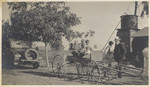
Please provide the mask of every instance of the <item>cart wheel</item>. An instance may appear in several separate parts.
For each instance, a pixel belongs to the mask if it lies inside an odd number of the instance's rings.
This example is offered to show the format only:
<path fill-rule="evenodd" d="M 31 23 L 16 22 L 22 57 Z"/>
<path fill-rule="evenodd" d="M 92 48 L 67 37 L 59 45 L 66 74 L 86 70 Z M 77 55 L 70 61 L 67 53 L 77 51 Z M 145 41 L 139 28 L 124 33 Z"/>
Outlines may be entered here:
<path fill-rule="evenodd" d="M 107 67 L 101 67 L 100 70 L 100 80 L 103 82 L 105 82 L 113 80 L 115 77 L 116 79 L 117 74 L 117 70 L 115 69 L 111 69 Z"/>
<path fill-rule="evenodd" d="M 52 69 L 53 73 L 56 73 L 60 75 L 65 74 L 66 69 L 66 65 L 64 60 L 62 56 L 60 55 L 55 55 L 52 61 Z"/>
<path fill-rule="evenodd" d="M 79 70 L 78 71 L 80 75 L 80 78 L 82 82 L 87 81 L 89 81 L 89 83 L 94 84 L 98 84 L 100 77 L 100 73 L 99 68 L 97 64 L 97 63 L 90 59 L 86 58 L 85 57 L 82 61 L 81 63 L 80 61 L 80 64 L 78 68 Z"/>

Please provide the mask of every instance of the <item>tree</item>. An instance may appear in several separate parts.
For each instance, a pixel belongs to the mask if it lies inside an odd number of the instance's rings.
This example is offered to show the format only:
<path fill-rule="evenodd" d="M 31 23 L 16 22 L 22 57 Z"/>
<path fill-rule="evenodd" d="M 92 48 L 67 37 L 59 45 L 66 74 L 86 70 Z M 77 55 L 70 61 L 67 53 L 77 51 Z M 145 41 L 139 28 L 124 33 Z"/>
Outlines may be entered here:
<path fill-rule="evenodd" d="M 144 15 L 144 14 L 149 15 L 149 2 L 147 1 L 142 1 L 141 5 L 142 4 L 143 5 L 143 9 L 141 13 L 141 17 L 145 16 Z"/>
<path fill-rule="evenodd" d="M 10 47 L 9 41 L 8 40 L 10 36 L 11 38 L 11 32 L 10 34 L 11 30 L 10 29 L 10 25 L 8 21 L 4 21 L 3 19 L 2 24 L 2 50 L 8 50 Z"/>
<path fill-rule="evenodd" d="M 12 68 L 14 64 L 13 65 L 14 57 L 14 56 L 12 52 L 11 53 L 9 38 L 11 37 L 11 33 L 9 32 L 11 32 L 10 25 L 8 20 L 6 21 L 3 20 L 2 23 L 2 68 Z"/>
<path fill-rule="evenodd" d="M 70 12 L 69 7 L 67 7 L 66 8 L 65 3 L 61 2 L 35 2 L 27 3 L 22 5 L 22 2 L 18 3 L 18 1 L 16 5 L 16 3 L 9 3 L 10 8 L 14 11 L 12 14 L 11 18 L 12 24 L 12 28 L 14 32 L 12 33 L 16 33 L 20 35 L 18 35 L 13 38 L 21 39 L 29 41 L 37 40 L 39 39 L 43 41 L 45 43 L 52 43 L 57 40 L 61 38 L 59 38 L 60 32 L 62 35 L 66 35 L 67 31 L 73 26 L 74 26 L 81 23 L 80 22 L 79 18 L 76 15 L 76 14 Z M 22 36 L 26 36 L 27 37 L 22 37 Z M 30 8 L 30 9 L 27 8 L 31 7 Z M 22 6 L 24 7 L 19 7 Z M 17 9 L 20 8 L 22 9 Z M 17 30 L 18 32 L 15 31 Z M 13 10 L 14 9 L 16 10 Z"/>
<path fill-rule="evenodd" d="M 90 30 L 85 32 L 81 32 L 77 31 L 76 32 L 72 30 L 69 30 L 66 36 L 65 37 L 70 43 L 73 39 L 77 38 L 81 38 L 81 39 L 94 36 L 95 32 L 95 31 Z"/>
<path fill-rule="evenodd" d="M 49 45 L 54 46 L 53 44 L 54 44 L 60 40 L 61 40 L 61 37 L 64 36 L 68 35 L 68 31 L 72 30 L 71 29 L 71 27 L 75 26 L 81 23 L 79 19 L 76 14 L 71 12 L 69 7 L 66 7 L 64 2 L 8 2 L 9 8 L 12 11 L 11 16 L 11 28 L 12 38 L 23 40 L 30 42 L 35 41 L 43 41 L 45 44 L 47 64 L 49 65 L 48 63 L 47 48 L 47 44 L 51 44 Z"/>

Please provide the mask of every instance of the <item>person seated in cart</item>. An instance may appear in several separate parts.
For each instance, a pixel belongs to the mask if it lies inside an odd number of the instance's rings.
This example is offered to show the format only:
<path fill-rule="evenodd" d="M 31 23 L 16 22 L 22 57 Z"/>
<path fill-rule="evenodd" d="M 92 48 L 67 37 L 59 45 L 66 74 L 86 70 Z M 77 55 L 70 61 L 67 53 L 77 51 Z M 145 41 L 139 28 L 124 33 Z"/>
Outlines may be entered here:
<path fill-rule="evenodd" d="M 86 45 L 85 43 L 85 46 L 84 50 L 85 48 L 84 53 L 84 58 L 91 58 L 91 53 L 92 49 L 89 45 L 90 41 L 88 40 L 85 41 Z"/>
<path fill-rule="evenodd" d="M 69 50 L 70 50 L 73 57 L 70 57 L 69 60 L 73 61 L 71 62 L 76 62 L 82 60 L 82 58 L 86 55 L 90 54 L 91 48 L 89 46 L 89 40 L 84 41 L 84 39 L 82 39 L 80 45 L 76 39 L 74 43 L 75 44 L 70 44 L 70 46 Z"/>
<path fill-rule="evenodd" d="M 82 59 L 85 55 L 89 55 L 90 54 L 92 49 L 91 48 L 89 45 L 90 41 L 88 40 L 84 41 L 86 40 L 82 39 L 80 44 L 79 45 L 78 55 L 79 59 Z"/>
<path fill-rule="evenodd" d="M 83 53 L 83 56 L 90 54 L 92 49 L 91 48 L 89 45 L 90 41 L 88 40 L 84 41 L 86 40 L 82 39 L 80 45 L 79 43 L 80 49 L 79 51 L 82 55 Z"/>
<path fill-rule="evenodd" d="M 92 50 L 90 46 L 89 45 L 90 41 L 88 40 L 84 41 L 84 40 L 85 39 L 81 40 L 81 42 L 79 46 L 80 46 L 79 54 L 79 58 L 78 58 L 81 63 L 84 64 L 88 63 L 89 61 L 90 58 L 91 60 L 91 50 Z M 85 59 L 84 60 L 84 61 L 81 60 Z"/>
<path fill-rule="evenodd" d="M 79 48 L 80 50 L 79 44 L 77 40 L 75 40 L 74 43 L 70 43 L 69 51 L 70 51 L 72 55 L 68 56 L 67 60 L 71 62 L 71 63 L 74 62 L 78 61 L 79 55 Z"/>

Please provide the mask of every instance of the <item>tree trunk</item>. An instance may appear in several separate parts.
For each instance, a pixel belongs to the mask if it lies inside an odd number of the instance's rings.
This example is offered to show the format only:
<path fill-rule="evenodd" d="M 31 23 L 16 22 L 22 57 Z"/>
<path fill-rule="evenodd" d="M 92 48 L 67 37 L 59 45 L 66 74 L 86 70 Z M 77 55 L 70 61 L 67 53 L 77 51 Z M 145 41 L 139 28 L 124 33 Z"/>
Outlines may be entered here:
<path fill-rule="evenodd" d="M 45 43 L 45 54 L 47 67 L 49 67 L 49 61 L 48 56 L 47 45 L 49 45 Z"/>

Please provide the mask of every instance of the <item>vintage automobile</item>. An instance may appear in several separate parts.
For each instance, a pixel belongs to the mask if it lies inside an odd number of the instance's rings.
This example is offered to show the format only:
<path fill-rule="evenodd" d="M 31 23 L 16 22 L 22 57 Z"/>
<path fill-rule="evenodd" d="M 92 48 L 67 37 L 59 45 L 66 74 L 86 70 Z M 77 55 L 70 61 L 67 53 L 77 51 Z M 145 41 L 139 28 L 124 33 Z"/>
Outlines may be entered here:
<path fill-rule="evenodd" d="M 38 68 L 39 66 L 39 55 L 37 51 L 37 49 L 36 51 L 33 47 L 32 49 L 32 43 L 24 41 L 11 39 L 9 40 L 10 42 L 11 51 L 13 52 L 14 56 L 14 65 L 19 66 L 29 64 L 33 66 L 33 68 Z"/>

